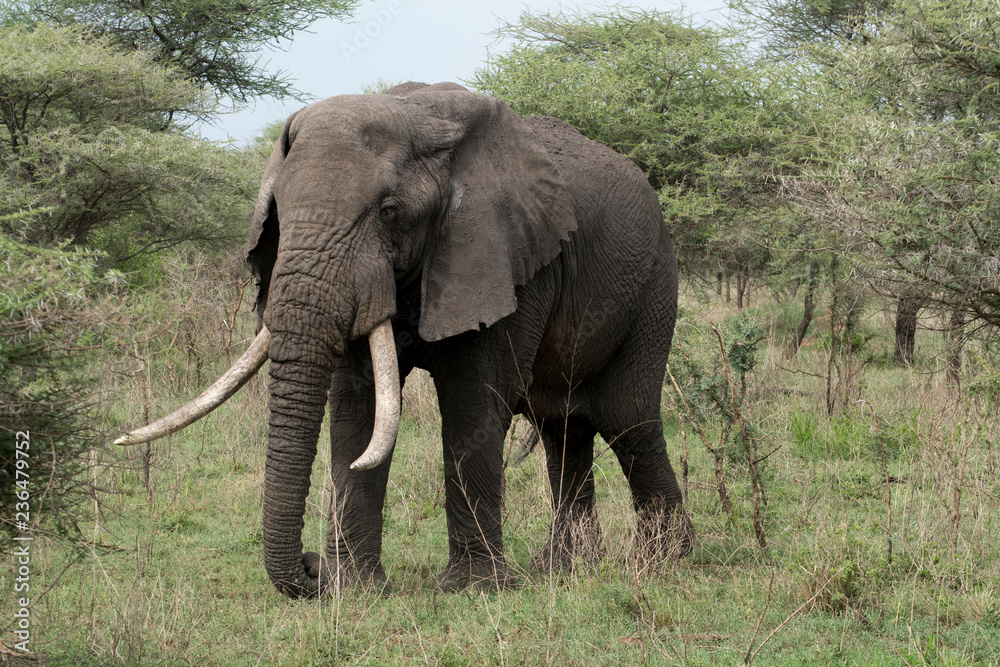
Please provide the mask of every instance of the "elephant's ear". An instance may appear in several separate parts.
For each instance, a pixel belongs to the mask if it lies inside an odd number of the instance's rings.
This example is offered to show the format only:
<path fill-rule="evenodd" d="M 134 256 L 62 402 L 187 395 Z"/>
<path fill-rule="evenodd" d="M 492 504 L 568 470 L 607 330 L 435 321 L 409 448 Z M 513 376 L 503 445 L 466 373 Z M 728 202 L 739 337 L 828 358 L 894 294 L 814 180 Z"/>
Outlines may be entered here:
<path fill-rule="evenodd" d="M 425 148 L 429 151 L 451 150 L 451 196 L 423 271 L 422 300 L 419 333 L 424 340 L 433 341 L 492 324 L 516 310 L 517 303 L 515 290 L 560 253 L 560 242 L 576 229 L 576 218 L 562 177 L 535 134 L 504 102 L 451 85 L 446 87 L 430 86 L 407 96 L 405 102 L 428 115 L 425 136 L 432 145 Z"/>
<path fill-rule="evenodd" d="M 255 298 L 253 309 L 257 315 L 259 328 L 267 303 L 268 292 L 273 268 L 276 260 L 279 235 L 279 228 L 276 205 L 273 193 L 274 185 L 290 145 L 289 131 L 295 113 L 286 120 L 279 138 L 276 142 L 263 174 L 253 217 L 248 247 L 247 262 L 255 281 Z"/>

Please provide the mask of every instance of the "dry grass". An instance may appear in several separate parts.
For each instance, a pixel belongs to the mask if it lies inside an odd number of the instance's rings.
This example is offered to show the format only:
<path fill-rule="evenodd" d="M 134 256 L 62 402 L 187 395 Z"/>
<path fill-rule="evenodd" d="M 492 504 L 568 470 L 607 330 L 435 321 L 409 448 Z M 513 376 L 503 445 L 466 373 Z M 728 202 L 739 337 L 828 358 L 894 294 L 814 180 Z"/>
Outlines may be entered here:
<path fill-rule="evenodd" d="M 425 373 L 411 374 L 404 390 L 404 419 L 388 489 L 384 563 L 398 593 L 386 599 L 353 588 L 346 596 L 312 601 L 287 601 L 269 584 L 261 562 L 260 509 L 267 414 L 262 383 L 241 392 L 205 422 L 152 447 L 149 498 L 144 487 L 141 451 L 132 449 L 105 463 L 99 508 L 74 541 L 38 541 L 38 560 L 33 647 L 51 664 L 442 664 L 823 664 L 974 664 L 1000 661 L 1000 556 L 995 418 L 968 400 L 958 402 L 933 372 L 940 333 L 920 331 L 921 366 L 901 370 L 871 362 L 862 366 L 855 398 L 828 419 L 824 405 L 826 357 L 819 326 L 795 360 L 784 360 L 780 313 L 758 297 L 772 336 L 749 388 L 747 409 L 765 436 L 764 452 L 780 446 L 759 471 L 768 498 L 762 514 L 769 549 L 760 549 L 751 522 L 752 493 L 746 464 L 726 458 L 724 472 L 734 508 L 732 516 L 721 508 L 711 455 L 689 435 L 688 511 L 698 532 L 695 552 L 683 561 L 654 565 L 636 557 L 635 517 L 627 484 L 607 444 L 598 441 L 594 476 L 606 552 L 601 562 L 546 576 L 529 570 L 530 561 L 549 535 L 550 504 L 542 448 L 507 468 L 504 515 L 505 548 L 522 586 L 504 593 L 437 594 L 427 584 L 447 561 L 440 427 L 433 384 Z M 163 391 L 180 372 L 179 360 L 172 369 L 152 363 L 148 379 L 117 373 L 108 376 L 107 395 L 121 398 L 108 412 L 129 425 L 141 418 L 141 382 L 149 381 L 153 416 L 177 405 L 185 392 Z M 304 529 L 305 548 L 319 551 L 325 542 L 329 447 L 320 445 Z M 675 465 L 682 449 L 677 415 L 664 401 L 665 432 Z M 689 300 L 686 305 L 702 321 L 719 323 L 733 311 L 714 300 L 705 308 Z M 219 335 L 203 353 L 205 375 L 225 362 Z M 524 426 L 513 430 L 507 445 L 512 462 L 530 434 Z M 877 313 L 870 326 L 884 338 L 885 323 Z M 248 336 L 249 323 L 241 322 L 234 341 Z M 3 575 L 0 587 L 12 591 L 11 577 Z"/>

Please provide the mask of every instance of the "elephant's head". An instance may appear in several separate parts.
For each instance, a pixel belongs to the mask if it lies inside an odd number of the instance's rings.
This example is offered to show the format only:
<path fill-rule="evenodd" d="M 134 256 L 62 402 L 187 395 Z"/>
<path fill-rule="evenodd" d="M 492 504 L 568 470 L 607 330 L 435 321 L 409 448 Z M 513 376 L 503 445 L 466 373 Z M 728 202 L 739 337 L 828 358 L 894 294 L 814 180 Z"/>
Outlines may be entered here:
<path fill-rule="evenodd" d="M 322 335 L 334 354 L 342 350 L 344 342 L 362 337 L 395 311 L 396 287 L 420 279 L 422 303 L 419 331 L 423 340 L 434 341 L 495 322 L 516 308 L 515 290 L 559 252 L 559 241 L 575 228 L 575 220 L 559 174 L 531 130 L 500 100 L 472 93 L 455 84 L 402 84 L 382 94 L 333 97 L 305 108 L 287 119 L 263 177 L 251 232 L 248 262 L 257 280 L 256 312 L 274 333 L 297 326 Z"/>

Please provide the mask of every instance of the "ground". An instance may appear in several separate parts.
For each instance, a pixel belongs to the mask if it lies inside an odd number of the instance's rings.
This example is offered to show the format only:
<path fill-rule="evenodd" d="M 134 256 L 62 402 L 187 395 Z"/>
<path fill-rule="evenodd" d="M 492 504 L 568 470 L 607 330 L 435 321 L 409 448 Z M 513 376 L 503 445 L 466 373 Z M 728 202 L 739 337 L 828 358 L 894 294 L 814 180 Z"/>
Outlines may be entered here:
<path fill-rule="evenodd" d="M 447 560 L 439 429 L 432 383 L 423 375 L 407 382 L 402 428 L 393 465 L 387 509 L 384 564 L 397 592 L 385 599 L 360 590 L 312 601 L 287 600 L 269 583 L 262 564 L 260 514 L 266 414 L 261 384 L 249 387 L 203 422 L 152 446 L 151 495 L 145 493 L 141 449 L 102 455 L 100 513 L 90 512 L 74 539 L 45 538 L 40 524 L 33 559 L 32 649 L 49 664 L 294 665 L 423 663 L 444 665 L 797 664 L 971 664 L 1000 662 L 1000 558 L 994 413 L 944 386 L 941 334 L 923 329 L 918 335 L 916 364 L 908 369 L 891 365 L 892 324 L 877 312 L 865 324 L 874 335 L 852 365 L 838 359 L 841 401 L 831 417 L 826 408 L 829 325 L 819 318 L 796 359 L 784 359 L 786 334 L 796 323 L 792 306 L 763 302 L 750 309 L 768 333 L 757 368 L 749 377 L 743 414 L 757 427 L 759 455 L 779 448 L 758 466 L 767 501 L 760 511 L 768 548 L 762 551 L 752 525 L 752 494 L 745 456 L 727 448 L 723 470 L 734 513 L 723 512 L 715 480 L 714 459 L 683 417 L 669 383 L 664 387 L 664 429 L 675 470 L 688 452 L 687 508 L 698 533 L 694 554 L 682 561 L 654 564 L 635 560 L 631 543 L 634 518 L 627 486 L 612 453 L 599 441 L 595 482 L 607 553 L 598 565 L 545 576 L 528 570 L 531 558 L 545 541 L 551 512 L 541 447 L 506 471 L 504 545 L 522 585 L 506 592 L 435 593 L 428 584 Z M 329 498 L 325 444 L 315 466 L 304 537 L 307 549 L 320 550 L 325 534 L 322 518 Z M 733 315 L 735 308 L 702 295 L 685 294 L 684 317 L 702 328 Z M 129 419 L 139 408 L 137 379 L 119 379 L 118 400 L 109 406 L 109 420 Z M 159 414 L 182 403 L 184 391 L 153 386 L 151 413 Z M 13 618 L 12 593 L 1 596 L 4 618 Z M 509 439 L 515 455 L 527 435 L 523 427 Z M 710 445 L 718 439 L 718 423 L 703 429 Z M 12 576 L 3 574 L 0 590 L 13 591 Z"/>

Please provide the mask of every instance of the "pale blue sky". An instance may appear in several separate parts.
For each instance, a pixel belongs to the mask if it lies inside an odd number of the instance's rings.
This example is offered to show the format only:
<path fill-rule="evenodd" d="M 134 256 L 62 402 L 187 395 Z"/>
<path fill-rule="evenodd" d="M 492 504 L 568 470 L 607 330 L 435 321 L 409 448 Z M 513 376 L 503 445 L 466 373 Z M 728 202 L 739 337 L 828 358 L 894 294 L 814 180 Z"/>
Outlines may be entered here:
<path fill-rule="evenodd" d="M 283 70 L 291 73 L 296 87 L 320 99 L 339 94 L 357 93 L 380 79 L 393 83 L 411 80 L 427 82 L 468 80 L 486 60 L 487 52 L 500 53 L 505 50 L 505 44 L 497 44 L 492 33 L 501 22 L 516 20 L 523 11 L 534 13 L 599 9 L 607 4 L 560 2 L 549 0 L 494 0 L 486 3 L 469 0 L 370 0 L 362 3 L 349 22 L 324 21 L 314 24 L 310 33 L 300 33 L 287 48 L 266 54 L 263 60 L 270 60 L 269 71 Z M 282 103 L 263 99 L 245 111 L 223 115 L 214 125 L 201 127 L 203 136 L 215 140 L 233 139 L 242 142 L 255 135 L 267 123 L 284 118 L 304 104 L 294 101 Z M 725 0 L 634 0 L 630 5 L 645 9 L 678 10 L 693 16 L 696 23 L 725 21 Z"/>

